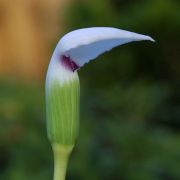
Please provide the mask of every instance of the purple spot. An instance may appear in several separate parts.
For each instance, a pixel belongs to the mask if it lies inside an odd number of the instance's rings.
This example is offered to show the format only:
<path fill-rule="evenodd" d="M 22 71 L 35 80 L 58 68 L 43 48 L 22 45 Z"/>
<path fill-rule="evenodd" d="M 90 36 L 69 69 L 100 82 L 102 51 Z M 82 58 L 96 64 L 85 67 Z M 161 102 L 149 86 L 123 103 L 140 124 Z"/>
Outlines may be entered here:
<path fill-rule="evenodd" d="M 76 70 L 80 68 L 69 56 L 62 55 L 60 58 L 61 63 L 68 69 L 74 72 Z"/>

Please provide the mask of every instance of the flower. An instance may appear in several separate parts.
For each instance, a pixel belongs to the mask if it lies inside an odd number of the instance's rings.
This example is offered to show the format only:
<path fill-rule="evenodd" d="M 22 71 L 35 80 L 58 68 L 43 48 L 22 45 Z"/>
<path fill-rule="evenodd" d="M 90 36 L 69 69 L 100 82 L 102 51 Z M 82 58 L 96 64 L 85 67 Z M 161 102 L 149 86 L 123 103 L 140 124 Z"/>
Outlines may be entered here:
<path fill-rule="evenodd" d="M 134 41 L 138 41 L 147 40 L 154 41 L 151 37 L 115 28 L 105 27 L 94 27 L 90 28 L 86 28 L 73 31 L 67 34 L 61 38 L 56 47 L 51 59 L 48 70 L 47 74 L 46 83 L 46 103 L 48 135 L 49 139 L 52 144 L 55 155 L 57 158 L 58 151 L 64 157 L 69 155 L 74 145 L 77 138 L 79 125 L 79 80 L 77 70 L 81 68 L 86 63 L 94 59 L 103 53 L 110 50 L 115 47 L 120 45 Z M 56 161 L 56 157 L 55 159 L 55 178 L 61 176 L 57 174 L 59 173 L 57 166 L 66 166 L 68 162 Z M 62 180 L 65 176 L 65 172 L 61 172 Z M 68 158 L 61 158 L 67 161 Z"/>

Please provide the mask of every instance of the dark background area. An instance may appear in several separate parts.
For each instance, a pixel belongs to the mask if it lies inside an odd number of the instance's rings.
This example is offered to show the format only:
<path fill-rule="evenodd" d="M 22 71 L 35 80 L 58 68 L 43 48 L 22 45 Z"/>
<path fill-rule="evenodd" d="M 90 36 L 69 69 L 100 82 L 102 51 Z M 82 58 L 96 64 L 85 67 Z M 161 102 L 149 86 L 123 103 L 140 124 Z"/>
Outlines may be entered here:
<path fill-rule="evenodd" d="M 109 52 L 104 54 L 82 68 L 79 72 L 81 84 L 81 115 L 80 132 L 78 141 L 72 155 L 68 169 L 67 179 L 72 180 L 166 180 L 180 180 L 180 44 L 180 2 L 177 0 L 139 0 L 135 1 L 129 0 L 98 0 L 84 1 L 80 0 L 71 4 L 70 8 L 66 12 L 66 25 L 65 33 L 77 28 L 96 26 L 110 26 L 149 35 L 155 39 L 156 43 L 146 42 L 136 42 L 118 47 Z M 44 85 L 28 81 L 26 83 L 2 78 L 0 85 L 0 179 L 5 180 L 47 180 L 52 179 L 53 167 L 53 160 L 51 148 L 46 136 L 44 89 Z M 50 51 L 53 51 L 54 45 L 52 45 Z"/>

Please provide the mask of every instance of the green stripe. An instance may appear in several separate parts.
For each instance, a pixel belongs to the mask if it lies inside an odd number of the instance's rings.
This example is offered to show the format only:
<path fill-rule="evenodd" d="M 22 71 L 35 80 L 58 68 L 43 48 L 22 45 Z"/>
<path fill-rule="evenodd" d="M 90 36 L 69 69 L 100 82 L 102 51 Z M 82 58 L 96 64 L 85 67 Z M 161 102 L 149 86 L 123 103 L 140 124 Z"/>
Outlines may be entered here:
<path fill-rule="evenodd" d="M 46 94 L 46 98 L 47 108 L 46 110 L 47 114 L 47 126 L 48 136 L 50 140 L 52 143 L 56 143 L 64 145 L 73 145 L 75 142 L 78 134 L 79 124 L 79 81 L 80 80 L 76 79 L 68 83 L 64 83 L 62 87 L 57 81 L 54 81 Z"/>

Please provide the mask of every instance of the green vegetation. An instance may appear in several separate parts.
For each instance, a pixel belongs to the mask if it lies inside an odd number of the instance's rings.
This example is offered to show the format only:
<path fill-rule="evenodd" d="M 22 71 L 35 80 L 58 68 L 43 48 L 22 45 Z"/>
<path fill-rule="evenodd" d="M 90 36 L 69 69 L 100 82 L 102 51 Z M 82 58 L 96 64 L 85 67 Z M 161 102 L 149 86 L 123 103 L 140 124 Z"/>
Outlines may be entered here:
<path fill-rule="evenodd" d="M 133 1 L 109 0 L 105 1 L 101 0 L 92 0 L 75 3 L 72 7 L 68 17 L 68 26 L 67 31 L 81 27 L 98 26 L 112 26 L 133 31 L 150 35 L 156 40 L 156 44 L 144 42 L 125 45 L 117 48 L 99 57 L 96 62 L 92 62 L 85 66 L 79 73 L 81 81 L 81 102 L 80 133 L 77 145 L 73 152 L 68 169 L 67 180 L 180 180 L 180 88 L 180 61 L 179 46 L 180 38 L 179 34 L 180 30 L 180 15 L 179 11 L 180 3 L 178 0 L 143 0 Z M 5 180 L 48 180 L 52 179 L 53 169 L 52 151 L 46 136 L 44 90 L 40 87 L 31 84 L 21 85 L 9 82 L 1 81 L 0 86 L 0 179 Z"/>

